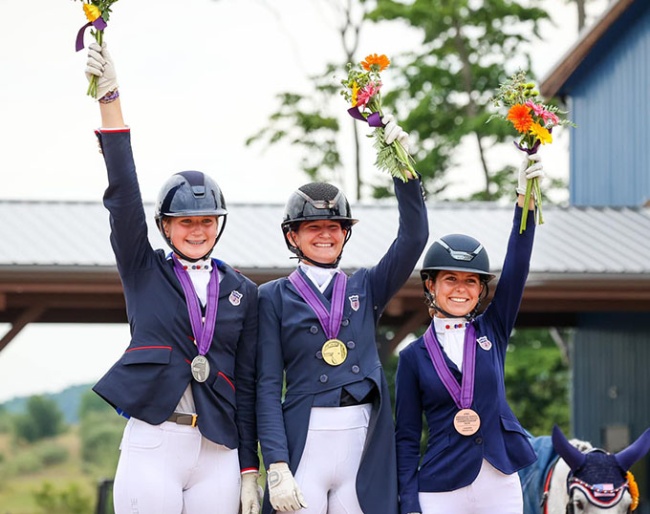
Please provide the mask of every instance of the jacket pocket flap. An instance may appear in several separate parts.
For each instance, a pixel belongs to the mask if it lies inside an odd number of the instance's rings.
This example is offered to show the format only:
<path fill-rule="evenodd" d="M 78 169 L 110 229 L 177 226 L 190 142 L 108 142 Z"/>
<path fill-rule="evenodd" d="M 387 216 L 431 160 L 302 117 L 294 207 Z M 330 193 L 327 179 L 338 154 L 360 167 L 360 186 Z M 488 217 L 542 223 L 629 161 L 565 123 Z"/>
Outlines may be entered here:
<path fill-rule="evenodd" d="M 139 347 L 128 349 L 123 356 L 121 360 L 123 364 L 169 364 L 171 357 L 171 347 L 167 346 L 151 346 L 147 347 Z"/>
<path fill-rule="evenodd" d="M 514 419 L 501 416 L 501 423 L 503 427 L 506 431 L 517 432 L 523 434 L 521 435 L 526 435 L 525 431 L 518 421 Z"/>

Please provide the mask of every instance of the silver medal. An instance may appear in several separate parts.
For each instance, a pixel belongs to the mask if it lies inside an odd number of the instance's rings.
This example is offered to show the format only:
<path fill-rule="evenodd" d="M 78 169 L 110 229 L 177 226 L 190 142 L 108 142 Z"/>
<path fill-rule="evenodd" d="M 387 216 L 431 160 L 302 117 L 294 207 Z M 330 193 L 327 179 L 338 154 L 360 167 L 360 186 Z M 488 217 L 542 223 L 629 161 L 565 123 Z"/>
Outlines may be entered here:
<path fill-rule="evenodd" d="M 208 377 L 210 372 L 210 368 L 209 363 L 206 357 L 202 355 L 198 355 L 192 360 L 191 367 L 191 372 L 194 379 L 198 382 L 205 382 Z"/>

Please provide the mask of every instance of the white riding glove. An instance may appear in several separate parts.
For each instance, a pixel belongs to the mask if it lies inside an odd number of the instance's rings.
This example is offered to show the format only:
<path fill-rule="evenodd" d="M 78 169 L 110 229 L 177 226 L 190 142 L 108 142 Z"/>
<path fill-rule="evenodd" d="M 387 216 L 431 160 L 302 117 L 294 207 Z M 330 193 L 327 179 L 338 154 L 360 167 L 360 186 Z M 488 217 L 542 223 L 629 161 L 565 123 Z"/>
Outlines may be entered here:
<path fill-rule="evenodd" d="M 258 514 L 260 509 L 259 506 L 259 492 L 257 480 L 258 478 L 258 473 L 249 473 L 241 474 L 241 491 L 240 495 L 241 501 L 241 514 Z"/>
<path fill-rule="evenodd" d="M 408 154 L 409 146 L 408 133 L 403 130 L 397 123 L 393 115 L 391 114 L 386 114 L 380 119 L 384 125 L 384 142 L 387 144 L 391 144 L 396 140 L 400 142 Z"/>
<path fill-rule="evenodd" d="M 97 99 L 101 99 L 107 92 L 117 89 L 118 87 L 115 68 L 113 61 L 105 43 L 101 47 L 98 43 L 94 42 L 89 45 L 87 62 L 85 73 L 89 81 L 93 75 L 97 77 Z"/>
<path fill-rule="evenodd" d="M 516 190 L 517 194 L 525 195 L 528 180 L 535 178 L 537 178 L 541 181 L 546 176 L 541 161 L 541 156 L 538 154 L 533 154 L 524 158 L 520 166 L 518 173 L 518 184 Z M 529 161 L 535 161 L 531 164 Z"/>
<path fill-rule="evenodd" d="M 269 489 L 270 503 L 274 510 L 282 512 L 291 511 L 296 511 L 307 506 L 302 494 L 286 462 L 277 462 L 270 465 L 268 470 L 267 477 Z"/>

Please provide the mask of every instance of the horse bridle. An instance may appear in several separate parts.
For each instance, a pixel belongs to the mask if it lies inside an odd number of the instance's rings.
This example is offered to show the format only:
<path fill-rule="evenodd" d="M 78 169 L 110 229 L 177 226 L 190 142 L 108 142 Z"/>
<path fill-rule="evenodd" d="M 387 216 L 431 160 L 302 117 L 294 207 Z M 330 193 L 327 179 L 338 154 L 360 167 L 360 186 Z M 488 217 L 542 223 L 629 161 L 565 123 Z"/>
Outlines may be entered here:
<path fill-rule="evenodd" d="M 627 480 L 617 488 L 611 489 L 604 489 L 588 483 L 574 477 L 569 474 L 567 481 L 569 500 L 566 507 L 566 514 L 574 514 L 574 510 L 573 495 L 576 489 L 583 492 L 590 503 L 602 509 L 608 509 L 617 505 L 623 497 L 625 492 L 629 490 L 629 484 Z M 603 501 L 599 499 L 599 495 L 608 495 L 607 501 Z M 630 508 L 626 512 L 631 513 Z"/>

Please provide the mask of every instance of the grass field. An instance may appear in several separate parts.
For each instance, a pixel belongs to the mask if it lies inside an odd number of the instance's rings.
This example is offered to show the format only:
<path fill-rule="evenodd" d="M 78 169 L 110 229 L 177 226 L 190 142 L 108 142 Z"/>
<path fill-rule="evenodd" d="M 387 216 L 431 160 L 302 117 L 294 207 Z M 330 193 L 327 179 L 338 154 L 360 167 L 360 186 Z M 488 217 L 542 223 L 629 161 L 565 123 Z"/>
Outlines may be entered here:
<path fill-rule="evenodd" d="M 88 514 L 94 512 L 97 494 L 97 485 L 100 478 L 93 473 L 83 469 L 80 454 L 80 443 L 76 427 L 72 426 L 66 433 L 51 439 L 30 445 L 17 445 L 9 434 L 0 434 L 0 514 L 47 514 L 36 504 L 35 493 L 43 489 L 44 485 L 49 483 L 55 492 L 68 491 L 71 486 L 78 488 L 79 496 L 86 497 L 92 507 Z M 64 460 L 48 465 L 38 461 L 43 459 L 42 455 L 54 452 L 58 455 L 67 454 Z"/>

